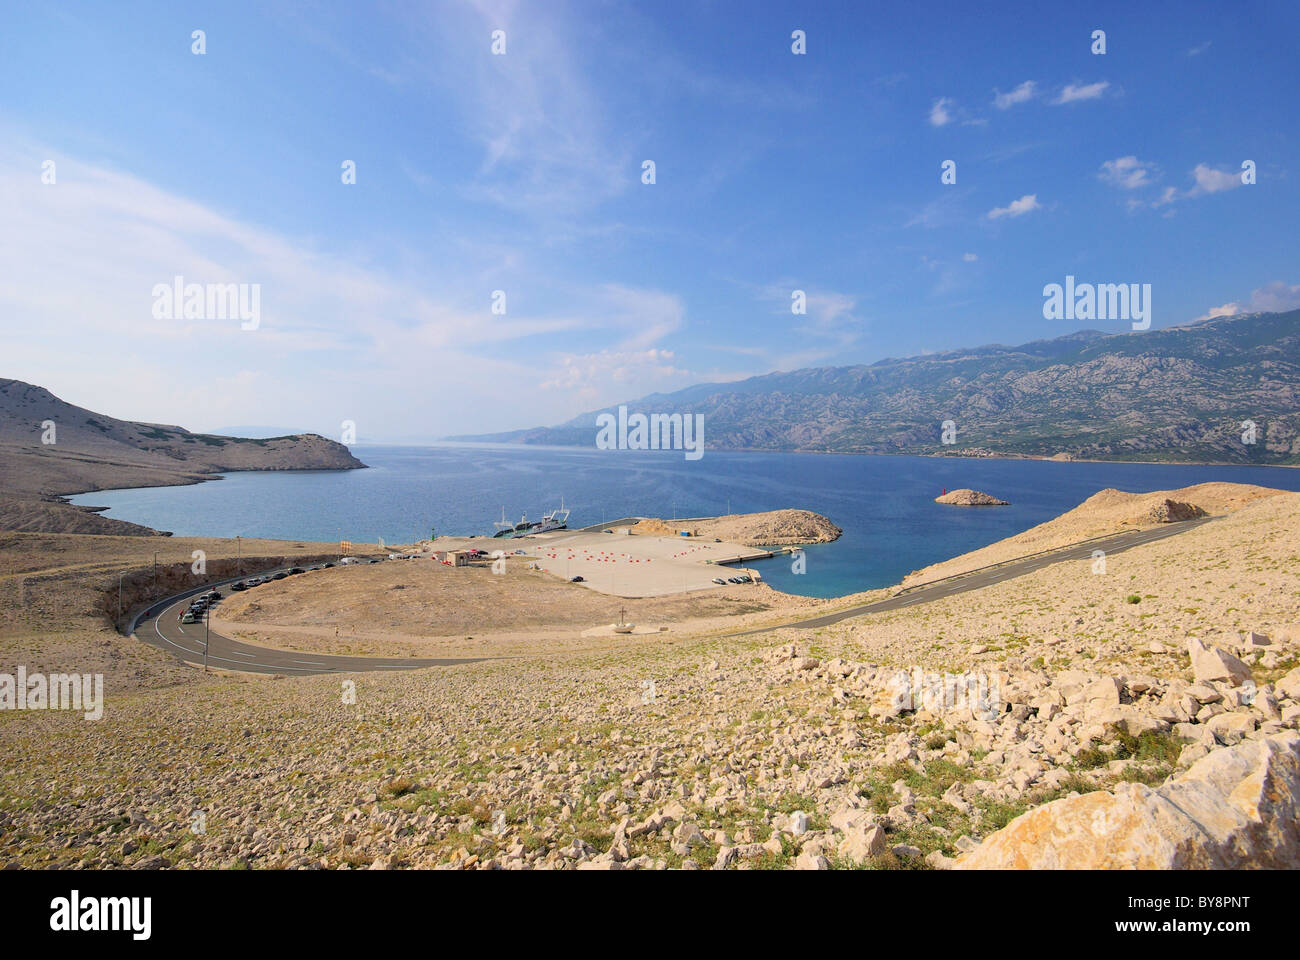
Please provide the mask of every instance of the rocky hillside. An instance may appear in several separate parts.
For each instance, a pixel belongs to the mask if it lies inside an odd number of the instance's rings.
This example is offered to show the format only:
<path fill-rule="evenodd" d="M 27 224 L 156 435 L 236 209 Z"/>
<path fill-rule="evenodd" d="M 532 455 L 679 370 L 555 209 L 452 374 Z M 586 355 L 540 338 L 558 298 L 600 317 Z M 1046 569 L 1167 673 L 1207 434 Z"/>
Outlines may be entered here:
<path fill-rule="evenodd" d="M 796 370 L 724 384 L 704 384 L 627 403 L 630 411 L 705 414 L 709 448 L 833 452 L 1036 456 L 1095 459 L 1273 463 L 1300 463 L 1300 310 L 1286 313 L 1241 315 L 1139 333 L 1105 334 L 1092 330 L 1014 347 L 988 346 L 855 366 Z M 568 445 L 592 445 L 597 410 L 561 425 L 473 439 Z M 950 419 L 956 426 L 955 444 L 942 443 L 942 423 Z M 1255 442 L 1243 443 L 1244 420 L 1255 423 Z"/>
<path fill-rule="evenodd" d="M 693 536 L 753 546 L 791 546 L 832 542 L 840 537 L 843 531 L 826 517 L 807 510 L 795 509 L 780 510 L 685 521 L 680 520 L 666 521 L 655 518 L 644 519 L 632 527 L 633 534 L 660 536 L 677 536 L 681 530 L 690 530 Z"/>
<path fill-rule="evenodd" d="M 40 387 L 10 379 L 0 379 L 0 529 L 57 532 L 100 532 L 141 533 L 141 528 L 98 517 L 87 520 L 87 512 L 57 501 L 60 496 L 93 490 L 199 482 L 223 471 L 353 469 L 365 467 L 344 445 L 314 434 L 254 439 L 191 433 L 182 427 L 120 420 L 67 403 Z"/>

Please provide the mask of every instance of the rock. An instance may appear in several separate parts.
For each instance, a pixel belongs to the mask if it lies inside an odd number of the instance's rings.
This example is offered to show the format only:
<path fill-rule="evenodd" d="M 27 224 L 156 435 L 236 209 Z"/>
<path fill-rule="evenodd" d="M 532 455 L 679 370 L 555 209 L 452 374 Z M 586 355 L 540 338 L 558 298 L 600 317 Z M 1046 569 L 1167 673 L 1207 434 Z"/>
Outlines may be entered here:
<path fill-rule="evenodd" d="M 791 814 L 788 829 L 791 834 L 798 836 L 807 833 L 809 826 L 809 818 L 807 814 L 801 811 L 797 811 Z"/>
<path fill-rule="evenodd" d="M 1230 869 L 1243 867 L 1283 869 L 1300 867 L 1300 734 L 1288 732 L 1215 750 L 1155 791 L 1136 783 L 1122 784 L 1112 792 L 1096 792 L 1054 801 L 1020 816 L 957 861 L 957 869 Z"/>
<path fill-rule="evenodd" d="M 1071 706 L 1080 705 L 1089 719 L 1099 720 L 1109 709 L 1120 706 L 1121 700 L 1122 684 L 1116 678 L 1108 677 L 1094 681 L 1067 698 L 1067 703 Z"/>
<path fill-rule="evenodd" d="M 1195 637 L 1188 639 L 1188 649 L 1191 659 L 1194 676 L 1198 683 L 1207 683 L 1213 681 L 1224 681 L 1236 686 L 1252 678 L 1250 668 L 1238 658 L 1218 647 L 1206 645 Z"/>
<path fill-rule="evenodd" d="M 1146 522 L 1167 523 L 1193 519 L 1206 516 L 1206 511 L 1195 505 L 1166 498 L 1160 503 L 1152 507 L 1143 518 Z"/>
<path fill-rule="evenodd" d="M 1296 667 L 1274 683 L 1274 690 L 1277 696 L 1295 701 L 1300 701 L 1300 667 Z"/>
<path fill-rule="evenodd" d="M 839 855 L 858 863 L 880 855 L 885 849 L 886 840 L 884 830 L 876 824 L 867 828 L 855 827 L 846 831 L 837 851 Z"/>
<path fill-rule="evenodd" d="M 846 833 L 855 828 L 866 829 L 874 824 L 876 817 L 873 811 L 866 809 L 844 806 L 830 817 L 830 824 L 833 829 Z"/>
<path fill-rule="evenodd" d="M 938 850 L 935 850 L 924 858 L 925 863 L 932 869 L 939 870 L 946 870 L 953 869 L 956 862 L 954 859 L 948 857 Z"/>
<path fill-rule="evenodd" d="M 795 870 L 830 870 L 830 864 L 826 857 L 818 853 L 810 852 L 803 852 L 796 860 L 794 866 Z"/>
<path fill-rule="evenodd" d="M 1001 500 L 985 493 L 967 488 L 953 490 L 936 498 L 934 502 L 942 504 L 973 506 L 1008 505 L 1007 501 Z"/>
<path fill-rule="evenodd" d="M 1255 720 L 1250 714 L 1237 712 L 1228 712 L 1216 716 L 1210 719 L 1205 726 L 1211 731 L 1219 742 L 1226 745 L 1234 745 L 1239 743 L 1255 730 Z"/>

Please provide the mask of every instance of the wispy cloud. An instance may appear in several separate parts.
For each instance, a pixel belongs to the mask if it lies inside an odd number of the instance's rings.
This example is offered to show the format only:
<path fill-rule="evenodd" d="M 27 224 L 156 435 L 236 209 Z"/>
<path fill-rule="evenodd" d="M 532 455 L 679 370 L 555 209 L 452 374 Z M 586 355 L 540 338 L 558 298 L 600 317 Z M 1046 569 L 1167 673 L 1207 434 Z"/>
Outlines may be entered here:
<path fill-rule="evenodd" d="M 1055 105 L 1061 105 L 1096 99 L 1101 97 L 1110 86 L 1109 81 L 1099 81 L 1089 84 L 1067 84 L 1052 102 Z"/>
<path fill-rule="evenodd" d="M 1239 171 L 1220 171 L 1200 162 L 1193 170 L 1191 174 L 1195 184 L 1185 195 L 1191 197 L 1228 191 L 1243 185 Z"/>
<path fill-rule="evenodd" d="M 1152 184 L 1159 176 L 1158 168 L 1153 164 L 1138 160 L 1137 156 L 1130 155 L 1103 162 L 1098 177 L 1112 186 L 1129 190 L 1141 188 Z"/>
<path fill-rule="evenodd" d="M 1006 206 L 992 209 L 986 215 L 988 219 L 994 220 L 1006 217 L 1020 217 L 1032 211 L 1042 209 L 1035 194 L 1025 195 Z"/>
<path fill-rule="evenodd" d="M 1212 41 L 1206 41 L 1187 50 L 1186 55 L 1190 57 L 1197 56 L 1207 51 L 1212 44 Z"/>
<path fill-rule="evenodd" d="M 1254 290 L 1246 303 L 1232 302 L 1212 308 L 1196 320 L 1202 320 L 1225 316 L 1233 316 L 1244 313 L 1265 312 L 1283 312 L 1300 309 L 1300 284 L 1291 285 L 1281 281 L 1276 281 L 1268 285 Z"/>
<path fill-rule="evenodd" d="M 1006 93 L 995 90 L 995 96 L 993 102 L 994 106 L 1001 110 L 1005 110 L 1015 105 L 1027 102 L 1035 97 L 1036 83 L 1030 79 L 1020 84 L 1012 90 Z"/>
<path fill-rule="evenodd" d="M 950 98 L 944 97 L 934 100 L 929 115 L 929 123 L 935 127 L 941 127 L 950 123 L 953 119 L 951 109 L 955 102 Z"/>
<path fill-rule="evenodd" d="M 6 328 L 6 356 L 25 376 L 52 388 L 75 383 L 77 402 L 118 415 L 150 419 L 169 409 L 169 419 L 200 428 L 231 422 L 253 422 L 270 405 L 298 424 L 337 423 L 334 413 L 376 426 L 400 422 L 428 435 L 519 425 L 518 395 L 548 382 L 558 388 L 564 347 L 579 339 L 593 353 L 624 357 L 604 379 L 587 377 L 588 388 L 613 390 L 621 380 L 647 392 L 684 376 L 660 342 L 683 327 L 685 310 L 679 297 L 663 291 L 611 284 L 571 288 L 556 278 L 548 288 L 515 252 L 491 248 L 439 264 L 420 259 L 398 271 L 248 222 L 126 174 L 36 148 L 0 149 L 0 204 L 7 213 L 0 248 L 8 279 L 0 283 L 0 312 L 23 320 Z M 166 320 L 152 316 L 152 290 L 180 275 L 188 283 L 259 284 L 262 317 L 258 330 L 241 330 L 239 320 Z M 477 423 L 462 422 L 463 409 L 434 402 L 439 390 L 471 389 L 490 382 L 513 383 L 515 392 L 486 391 L 474 412 Z M 555 389 L 531 409 L 551 421 L 571 416 L 574 399 Z M 510 289 L 506 315 L 490 314 L 490 292 L 501 283 Z M 57 160 L 58 184 L 40 183 L 43 159 Z M 131 357 L 132 375 L 126 376 L 104 357 Z M 495 275 L 505 261 L 514 284 Z M 373 388 L 379 382 L 403 385 L 397 392 Z M 197 342 L 203 349 L 178 353 L 179 345 Z M 174 375 L 178 358 L 184 356 L 184 376 Z M 259 385 L 256 391 L 235 389 L 239 383 Z"/>

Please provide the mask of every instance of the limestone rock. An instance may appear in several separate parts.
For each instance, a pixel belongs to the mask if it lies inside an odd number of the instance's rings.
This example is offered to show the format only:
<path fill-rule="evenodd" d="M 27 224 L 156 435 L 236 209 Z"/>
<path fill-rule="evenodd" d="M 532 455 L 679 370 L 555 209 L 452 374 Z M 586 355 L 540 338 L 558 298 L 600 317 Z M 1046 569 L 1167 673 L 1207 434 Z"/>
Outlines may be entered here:
<path fill-rule="evenodd" d="M 1148 522 L 1164 523 L 1188 520 L 1206 516 L 1206 511 L 1199 506 L 1166 498 L 1161 502 L 1151 507 L 1143 519 Z"/>
<path fill-rule="evenodd" d="M 876 824 L 866 828 L 853 827 L 846 831 L 845 835 L 838 848 L 839 855 L 858 863 L 879 855 L 885 851 L 886 838 L 883 829 Z"/>
<path fill-rule="evenodd" d="M 1085 869 L 1108 868 L 1165 869 L 1300 868 L 1300 734 L 1287 732 L 1216 750 L 1155 791 L 1136 783 L 1122 784 L 1112 792 L 1097 792 L 1054 801 L 1020 816 L 958 860 L 957 869 Z"/>
<path fill-rule="evenodd" d="M 1251 678 L 1250 668 L 1238 658 L 1218 647 L 1208 646 L 1197 638 L 1193 637 L 1188 639 L 1188 651 L 1191 658 L 1194 676 L 1198 683 L 1208 683 L 1214 681 L 1224 681 L 1236 686 Z"/>

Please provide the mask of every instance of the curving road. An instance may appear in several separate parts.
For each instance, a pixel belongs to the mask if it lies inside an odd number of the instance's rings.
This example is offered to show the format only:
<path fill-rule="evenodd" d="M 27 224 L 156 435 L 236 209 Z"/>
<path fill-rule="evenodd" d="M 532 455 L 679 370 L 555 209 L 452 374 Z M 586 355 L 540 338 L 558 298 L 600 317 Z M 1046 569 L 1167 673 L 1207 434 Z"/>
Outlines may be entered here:
<path fill-rule="evenodd" d="M 808 620 L 795 621 L 724 635 L 729 636 L 746 636 L 791 628 L 809 629 L 831 625 L 847 619 L 930 602 L 1018 577 L 1066 560 L 1091 560 L 1093 550 L 1102 550 L 1109 556 L 1131 548 L 1182 533 L 1215 518 L 1207 517 L 1193 520 L 1174 522 L 1157 529 L 1137 530 L 1081 542 L 999 565 L 980 569 L 905 590 L 891 597 Z"/>
<path fill-rule="evenodd" d="M 248 644 L 205 629 L 203 622 L 184 626 L 179 619 L 192 597 L 246 578 L 240 577 L 195 588 L 169 597 L 134 616 L 127 633 L 158 647 L 190 664 L 203 665 L 206 639 L 209 666 L 230 671 L 277 674 L 306 674 L 362 672 L 376 670 L 404 670 L 479 662 L 493 658 L 455 658 L 427 659 L 329 655 L 271 649 Z M 746 636 L 790 628 L 808 629 L 831 625 L 851 618 L 923 604 L 1028 574 L 1044 567 L 1069 560 L 1091 560 L 1093 550 L 1103 550 L 1109 555 L 1179 534 L 1215 518 L 1177 522 L 1153 530 L 1136 530 L 1080 543 L 908 589 L 891 597 L 807 620 L 794 621 L 723 635 Z M 270 570 L 252 575 L 266 577 L 278 571 Z"/>
<path fill-rule="evenodd" d="M 179 619 L 193 597 L 254 576 L 268 577 L 278 571 L 274 569 L 202 586 L 170 597 L 152 605 L 134 618 L 127 632 L 140 640 L 161 648 L 187 663 L 203 666 L 206 634 L 208 663 L 213 668 L 243 672 L 298 675 L 336 672 L 341 673 L 381 670 L 404 670 L 478 662 L 492 658 L 419 659 L 329 655 L 271 649 L 248 644 L 205 629 L 205 623 L 182 625 Z"/>

